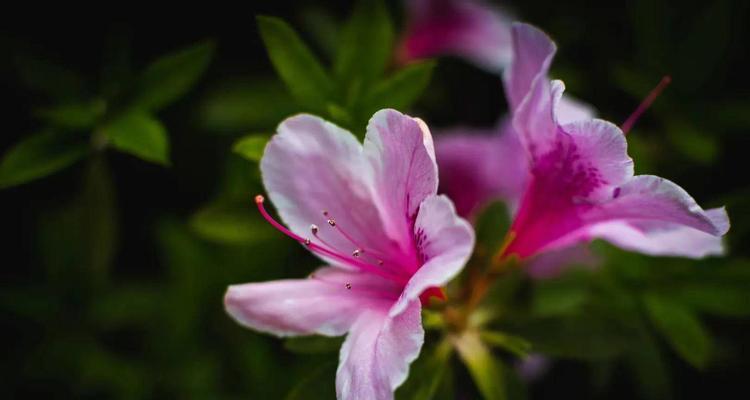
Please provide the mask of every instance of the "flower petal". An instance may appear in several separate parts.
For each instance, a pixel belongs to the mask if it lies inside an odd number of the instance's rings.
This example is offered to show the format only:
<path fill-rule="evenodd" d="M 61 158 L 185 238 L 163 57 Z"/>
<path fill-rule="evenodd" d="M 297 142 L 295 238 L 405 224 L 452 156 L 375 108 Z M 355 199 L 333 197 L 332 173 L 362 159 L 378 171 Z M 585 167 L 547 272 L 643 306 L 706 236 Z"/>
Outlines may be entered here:
<path fill-rule="evenodd" d="M 511 19 L 505 12 L 482 1 L 462 0 L 412 0 L 408 2 L 409 23 L 406 36 L 401 46 L 401 55 L 406 61 L 445 55 L 453 55 L 465 58 L 480 67 L 492 72 L 500 71 L 509 63 L 511 55 L 511 35 L 510 31 Z"/>
<path fill-rule="evenodd" d="M 431 134 L 423 122 L 390 109 L 377 111 L 368 124 L 364 147 L 364 151 L 372 170 L 373 184 L 378 201 L 382 219 L 391 238 L 402 247 L 403 252 L 411 253 L 411 225 L 417 213 L 420 203 L 427 197 L 437 192 L 437 166 L 435 162 Z"/>
<path fill-rule="evenodd" d="M 513 58 L 510 68 L 506 69 L 503 76 L 507 98 L 509 102 L 511 111 L 515 111 L 535 85 L 539 86 L 540 92 L 548 92 L 548 84 L 547 74 L 557 49 L 555 43 L 542 31 L 530 25 L 521 23 L 514 23 L 512 29 L 513 51 Z"/>
<path fill-rule="evenodd" d="M 600 261 L 590 250 L 586 244 L 581 244 L 545 252 L 537 255 L 530 259 L 524 269 L 532 279 L 540 280 L 553 278 L 557 277 L 569 268 L 575 266 L 594 267 L 598 265 Z"/>
<path fill-rule="evenodd" d="M 424 340 L 424 332 L 421 322 L 421 306 L 419 301 L 412 301 L 404 312 L 394 317 L 390 317 L 386 310 L 364 312 L 355 322 L 342 346 L 336 380 L 337 396 L 338 400 L 351 400 L 360 399 L 383 400 L 393 399 L 395 389 L 404 382 L 408 374 L 409 364 L 417 358 Z"/>
<path fill-rule="evenodd" d="M 227 312 L 239 323 L 247 327 L 280 336 L 319 334 L 331 336 L 342 335 L 348 330 L 363 311 L 368 309 L 387 310 L 393 303 L 400 293 L 400 288 L 390 281 L 367 274 L 348 271 L 340 268 L 328 267 L 319 269 L 309 279 L 297 279 L 235 285 L 230 286 L 226 292 L 224 301 Z"/>
<path fill-rule="evenodd" d="M 654 256 L 676 256 L 694 258 L 702 258 L 713 255 L 722 255 L 724 251 L 722 238 L 688 227 L 671 224 L 665 224 L 659 229 L 655 228 L 641 227 L 621 221 L 612 221 L 594 225 L 588 229 L 588 234 L 592 237 L 602 238 L 624 249 Z M 707 213 L 724 212 L 720 209 L 707 210 Z"/>
<path fill-rule="evenodd" d="M 612 200 L 592 208 L 584 215 L 584 219 L 589 223 L 611 220 L 632 220 L 636 222 L 655 224 L 674 224 L 692 228 L 716 236 L 723 236 L 729 230 L 729 221 L 725 212 L 714 210 L 709 213 L 701 208 L 696 202 L 686 191 L 676 184 L 664 178 L 648 175 L 640 175 L 633 178 L 623 185 L 614 189 L 612 196 Z"/>
<path fill-rule="evenodd" d="M 413 275 L 407 284 L 398 302 L 390 311 L 390 315 L 395 316 L 402 312 L 409 303 L 418 298 L 428 288 L 441 286 L 457 275 L 469 259 L 474 246 L 475 239 L 473 230 L 467 221 L 457 216 L 454 206 L 446 196 L 441 195 L 428 197 L 422 204 L 414 228 L 420 259 L 424 262 L 420 269 Z"/>
<path fill-rule="evenodd" d="M 358 247 L 365 247 L 371 250 L 386 252 L 385 246 L 389 241 L 380 218 L 380 214 L 373 199 L 372 190 L 368 179 L 369 167 L 364 160 L 362 146 L 351 133 L 317 117 L 309 115 L 297 115 L 287 119 L 279 125 L 278 132 L 267 145 L 260 166 L 265 187 L 281 218 L 293 232 L 303 237 L 311 237 L 310 226 L 314 224 L 320 227 L 319 235 L 336 250 L 348 254 Z M 329 212 L 340 228 L 353 238 L 357 245 L 327 224 L 327 217 L 322 214 L 324 210 Z M 335 264 L 336 260 L 325 260 Z"/>
<path fill-rule="evenodd" d="M 526 156 L 516 134 L 509 121 L 504 121 L 499 127 L 492 130 L 452 129 L 436 137 L 436 148 L 440 177 L 440 191 L 445 194 L 454 202 L 459 215 L 469 217 L 484 204 L 493 199 L 502 199 L 514 207 L 520 199 L 529 174 Z"/>

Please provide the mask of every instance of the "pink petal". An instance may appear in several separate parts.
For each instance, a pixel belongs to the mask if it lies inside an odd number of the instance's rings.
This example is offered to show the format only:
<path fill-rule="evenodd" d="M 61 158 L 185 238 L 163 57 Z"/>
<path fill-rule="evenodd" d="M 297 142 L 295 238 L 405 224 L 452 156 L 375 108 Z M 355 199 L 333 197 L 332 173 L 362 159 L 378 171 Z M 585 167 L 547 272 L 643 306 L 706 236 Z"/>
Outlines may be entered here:
<path fill-rule="evenodd" d="M 417 358 L 424 340 L 424 332 L 421 322 L 421 307 L 419 301 L 412 301 L 404 312 L 391 318 L 385 310 L 374 310 L 362 313 L 351 328 L 350 332 L 341 349 L 339 365 L 336 378 L 337 396 L 338 400 L 356 400 L 360 399 L 377 400 L 394 399 L 393 391 L 404 382 L 408 374 L 409 364 Z"/>
<path fill-rule="evenodd" d="M 313 223 L 320 228 L 319 235 L 335 250 L 344 254 L 351 254 L 358 246 L 386 254 L 391 250 L 389 237 L 386 233 L 373 197 L 371 185 L 367 178 L 369 174 L 369 165 L 365 162 L 361 145 L 351 133 L 317 117 L 309 115 L 297 115 L 284 120 L 267 146 L 260 167 L 265 187 L 272 202 L 281 218 L 292 231 L 303 237 L 312 238 L 310 228 Z M 335 220 L 338 228 L 346 232 L 353 240 L 348 239 L 327 224 L 328 217 L 323 215 L 324 209 Z M 336 260 L 325 260 L 336 265 Z"/>
<path fill-rule="evenodd" d="M 511 111 L 516 111 L 534 86 L 539 86 L 539 91 L 543 94 L 548 93 L 548 81 L 547 74 L 557 49 L 555 43 L 542 31 L 528 24 L 514 23 L 512 28 L 513 50 L 513 58 L 510 68 L 506 69 L 503 77 L 506 91 L 506 96 L 509 102 Z"/>
<path fill-rule="evenodd" d="M 411 228 L 420 204 L 423 200 L 437 191 L 437 167 L 435 162 L 431 134 L 424 123 L 394 110 L 380 110 L 372 117 L 368 125 L 364 146 L 364 152 L 372 169 L 373 185 L 381 214 L 381 218 L 390 237 L 408 254 L 413 252 Z M 356 213 L 361 212 L 353 204 L 348 206 Z"/>
<path fill-rule="evenodd" d="M 642 227 L 620 221 L 613 221 L 594 225 L 588 229 L 588 234 L 592 237 L 602 238 L 624 249 L 654 256 L 676 256 L 694 258 L 703 258 L 707 256 L 724 254 L 724 249 L 721 237 L 716 236 L 688 227 L 670 224 L 664 224 L 661 229 Z M 724 212 L 720 209 L 707 210 L 707 213 L 718 212 Z"/>
<path fill-rule="evenodd" d="M 489 130 L 467 129 L 453 129 L 445 132 L 437 137 L 436 144 L 437 159 L 440 172 L 440 191 L 446 194 L 455 204 L 459 215 L 469 217 L 483 205 L 491 200 L 498 199 L 505 200 L 513 209 L 520 199 L 529 174 L 526 156 L 517 136 L 509 121 L 505 121 L 497 128 Z"/>
<path fill-rule="evenodd" d="M 280 336 L 319 334 L 331 336 L 344 334 L 361 314 L 368 309 L 387 310 L 393 303 L 400 293 L 400 288 L 391 282 L 368 274 L 347 271 L 340 268 L 329 267 L 319 269 L 308 279 L 283 280 L 230 286 L 226 292 L 224 301 L 227 312 L 239 323 L 250 328 Z"/>
<path fill-rule="evenodd" d="M 419 255 L 423 263 L 407 284 L 399 301 L 390 311 L 390 315 L 395 316 L 404 310 L 409 303 L 418 298 L 428 288 L 442 286 L 458 274 L 470 257 L 474 244 L 474 232 L 469 223 L 465 220 L 457 216 L 454 206 L 447 197 L 442 195 L 428 197 L 421 205 L 414 228 Z"/>
<path fill-rule="evenodd" d="M 722 236 L 729 230 L 729 222 L 726 213 L 721 210 L 704 211 L 684 189 L 669 180 L 660 177 L 648 175 L 641 175 L 633 178 L 623 185 L 614 189 L 612 193 L 612 200 L 589 210 L 584 217 L 588 223 L 617 219 L 649 222 L 652 229 L 659 223 L 689 227 L 716 236 Z"/>
<path fill-rule="evenodd" d="M 558 103 L 555 112 L 558 122 L 558 123 L 563 125 L 574 122 L 592 119 L 596 116 L 596 112 L 593 107 L 580 101 L 564 95 Z"/>
<path fill-rule="evenodd" d="M 401 55 L 405 61 L 447 55 L 463 57 L 481 67 L 491 71 L 499 71 L 507 65 L 511 56 L 511 38 L 510 29 L 511 19 L 501 10 L 482 1 L 468 0 L 413 0 L 408 2 L 409 23 L 407 29 L 407 34 L 401 45 Z"/>

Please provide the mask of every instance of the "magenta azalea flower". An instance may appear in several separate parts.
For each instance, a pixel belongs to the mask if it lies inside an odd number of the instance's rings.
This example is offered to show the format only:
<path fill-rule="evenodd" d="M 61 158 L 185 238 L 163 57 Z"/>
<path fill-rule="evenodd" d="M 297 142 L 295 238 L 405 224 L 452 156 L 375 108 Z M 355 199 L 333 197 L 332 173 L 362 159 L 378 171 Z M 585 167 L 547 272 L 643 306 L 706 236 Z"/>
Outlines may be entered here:
<path fill-rule="evenodd" d="M 481 1 L 475 0 L 411 0 L 407 3 L 409 18 L 406 36 L 402 42 L 399 55 L 403 61 L 449 55 L 463 57 L 477 65 L 491 71 L 499 71 L 509 63 L 511 54 L 511 19 L 502 11 Z"/>
<path fill-rule="evenodd" d="M 546 76 L 557 47 L 544 33 L 529 25 L 515 24 L 513 29 L 514 55 L 512 64 L 503 77 L 513 116 L 513 124 L 528 157 L 530 176 L 511 229 L 514 238 L 507 250 L 507 254 L 515 254 L 523 258 L 545 251 L 559 249 L 599 237 L 627 249 L 654 255 L 674 255 L 696 257 L 722 253 L 721 236 L 728 232 L 729 222 L 724 208 L 704 210 L 682 188 L 663 178 L 647 175 L 633 176 L 633 160 L 627 154 L 627 143 L 621 129 L 606 121 L 595 119 L 566 123 L 561 121 L 559 104 L 565 87 L 561 81 L 550 81 Z"/>
<path fill-rule="evenodd" d="M 423 342 L 420 296 L 440 292 L 435 290 L 458 273 L 470 256 L 474 241 L 473 231 L 468 223 L 456 215 L 453 205 L 447 197 L 436 195 L 438 180 L 431 134 L 423 122 L 392 110 L 382 110 L 375 114 L 368 125 L 364 148 L 351 133 L 312 115 L 298 115 L 282 122 L 277 133 L 267 146 L 260 166 L 265 187 L 287 228 L 271 218 L 265 210 L 261 195 L 256 200 L 260 211 L 273 226 L 304 245 L 329 265 L 316 271 L 308 278 L 230 286 L 224 302 L 228 313 L 242 325 L 280 336 L 320 334 L 330 336 L 349 334 L 341 349 L 336 385 L 338 399 L 391 399 L 394 391 L 406 378 L 409 364 L 417 357 Z"/>

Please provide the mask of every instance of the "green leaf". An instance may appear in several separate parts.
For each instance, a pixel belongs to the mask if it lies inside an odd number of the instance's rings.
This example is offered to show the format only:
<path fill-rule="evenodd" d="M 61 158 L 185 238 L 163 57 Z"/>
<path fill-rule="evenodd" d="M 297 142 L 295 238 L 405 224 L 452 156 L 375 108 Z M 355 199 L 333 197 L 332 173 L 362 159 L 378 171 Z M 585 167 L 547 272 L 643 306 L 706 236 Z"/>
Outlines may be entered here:
<path fill-rule="evenodd" d="M 501 332 L 483 331 L 480 334 L 481 339 L 487 344 L 501 348 L 523 358 L 527 356 L 532 347 L 531 343 L 523 338 L 505 333 Z"/>
<path fill-rule="evenodd" d="M 690 310 L 679 304 L 670 301 L 661 296 L 650 294 L 644 296 L 644 303 L 649 316 L 652 323 L 663 336 L 675 352 L 696 368 L 702 368 L 706 366 L 711 352 L 711 342 L 708 334 L 699 320 Z"/>
<path fill-rule="evenodd" d="M 430 400 L 436 398 L 439 390 L 450 369 L 450 358 L 452 354 L 452 347 L 449 341 L 443 340 L 433 349 L 425 349 L 417 360 L 411 365 L 408 380 L 396 390 L 396 399 L 413 400 Z"/>
<path fill-rule="evenodd" d="M 250 199 L 245 204 L 223 203 L 214 203 L 201 209 L 190 218 L 190 226 L 193 231 L 205 239 L 224 244 L 237 245 L 245 245 L 268 239 L 273 234 L 273 230 L 262 219 L 257 213 L 250 209 Z"/>
<path fill-rule="evenodd" d="M 137 107 L 149 110 L 158 110 L 183 96 L 194 84 L 207 68 L 212 58 L 215 47 L 213 41 L 204 41 L 190 47 L 166 55 L 158 59 L 148 66 L 136 79 L 132 104 Z"/>
<path fill-rule="evenodd" d="M 652 400 L 671 399 L 673 390 L 669 372 L 669 363 L 664 359 L 663 352 L 659 347 L 655 339 L 648 333 L 635 343 L 628 352 L 624 353 L 624 361 L 630 368 L 635 378 L 635 382 L 638 387 L 641 394 L 642 398 Z"/>
<path fill-rule="evenodd" d="M 169 142 L 166 131 L 162 124 L 150 115 L 141 111 L 132 111 L 112 121 L 102 128 L 102 132 L 111 142 L 114 147 L 123 152 L 128 153 L 147 161 L 163 165 L 169 165 Z"/>
<path fill-rule="evenodd" d="M 498 251 L 505 239 L 510 227 L 510 215 L 504 202 L 495 201 L 483 208 L 476 221 L 476 255 L 481 258 L 486 259 Z"/>
<path fill-rule="evenodd" d="M 330 78 L 319 62 L 293 29 L 281 19 L 267 16 L 258 16 L 257 21 L 261 35 L 272 63 L 274 67 L 294 98 L 301 104 L 313 110 L 321 110 L 331 97 L 333 85 Z"/>
<path fill-rule="evenodd" d="M 392 108 L 400 110 L 408 109 L 419 97 L 427 86 L 430 80 L 434 68 L 436 64 L 433 60 L 412 64 L 398 71 L 388 78 L 378 83 L 372 90 L 370 94 L 365 100 L 365 104 L 370 114 L 375 111 L 384 108 Z"/>
<path fill-rule="evenodd" d="M 710 282 L 702 282 L 704 283 L 683 284 L 676 288 L 672 289 L 668 289 L 662 294 L 700 313 L 705 313 L 727 318 L 746 318 L 750 316 L 750 295 L 745 287 L 740 285 L 732 286 L 729 283 L 721 284 Z"/>
<path fill-rule="evenodd" d="M 336 362 L 328 362 L 315 369 L 308 377 L 298 382 L 286 396 L 286 400 L 332 399 L 336 397 L 334 384 L 336 371 Z"/>
<path fill-rule="evenodd" d="M 231 133 L 259 130 L 270 130 L 278 125 L 281 120 L 290 115 L 300 111 L 284 85 L 276 79 L 265 79 L 256 80 L 240 79 L 232 79 L 211 90 L 201 105 L 200 110 L 201 123 L 210 130 Z"/>
<path fill-rule="evenodd" d="M 284 342 L 284 347 L 291 352 L 301 354 L 313 354 L 336 353 L 340 350 L 344 337 L 309 336 L 307 337 L 298 337 L 286 339 Z"/>
<path fill-rule="evenodd" d="M 490 350 L 481 340 L 478 332 L 466 331 L 461 336 L 454 338 L 454 345 L 483 397 L 488 400 L 503 400 L 507 398 L 507 393 L 506 389 L 503 369 L 500 361 L 495 359 Z"/>
<path fill-rule="evenodd" d="M 366 87 L 371 82 L 382 74 L 393 53 L 393 45 L 394 35 L 392 22 L 385 6 L 381 0 L 361 0 L 357 3 L 351 16 L 348 20 L 341 35 L 335 61 L 334 70 L 337 77 L 343 82 L 350 84 L 356 79 Z"/>
<path fill-rule="evenodd" d="M 84 157 L 88 152 L 88 144 L 79 137 L 59 132 L 48 131 L 29 136 L 10 149 L 5 155 L 0 163 L 0 188 L 21 184 L 56 172 L 70 165 Z"/>
<path fill-rule="evenodd" d="M 76 102 L 66 103 L 59 106 L 45 108 L 37 110 L 35 114 L 41 118 L 58 127 L 74 129 L 84 129 L 93 127 L 98 120 L 104 113 L 106 109 L 106 103 L 98 98 L 94 100 L 85 102 Z"/>
<path fill-rule="evenodd" d="M 244 137 L 238 140 L 233 144 L 232 151 L 240 155 L 250 161 L 259 162 L 263 155 L 265 147 L 269 140 L 269 136 L 260 134 L 252 134 Z"/>

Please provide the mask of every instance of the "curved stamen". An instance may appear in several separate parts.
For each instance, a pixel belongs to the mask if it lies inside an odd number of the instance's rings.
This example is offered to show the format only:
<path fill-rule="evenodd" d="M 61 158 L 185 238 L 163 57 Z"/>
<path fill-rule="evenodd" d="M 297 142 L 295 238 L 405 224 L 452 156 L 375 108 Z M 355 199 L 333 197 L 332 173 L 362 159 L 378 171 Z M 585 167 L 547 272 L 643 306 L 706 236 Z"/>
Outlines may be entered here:
<path fill-rule="evenodd" d="M 624 134 L 627 134 L 641 115 L 647 110 L 660 94 L 671 82 L 671 77 L 668 75 L 663 77 L 659 83 L 647 96 L 636 109 L 623 123 L 621 129 Z"/>
<path fill-rule="evenodd" d="M 255 197 L 255 202 L 261 215 L 275 228 L 291 238 L 305 245 L 312 251 L 320 253 L 348 264 L 359 268 L 365 271 L 378 275 L 384 278 L 404 284 L 408 281 L 405 277 L 390 273 L 374 266 L 351 257 L 340 254 L 330 249 L 315 243 L 294 233 L 272 218 L 264 208 L 264 198 L 261 194 Z"/>

